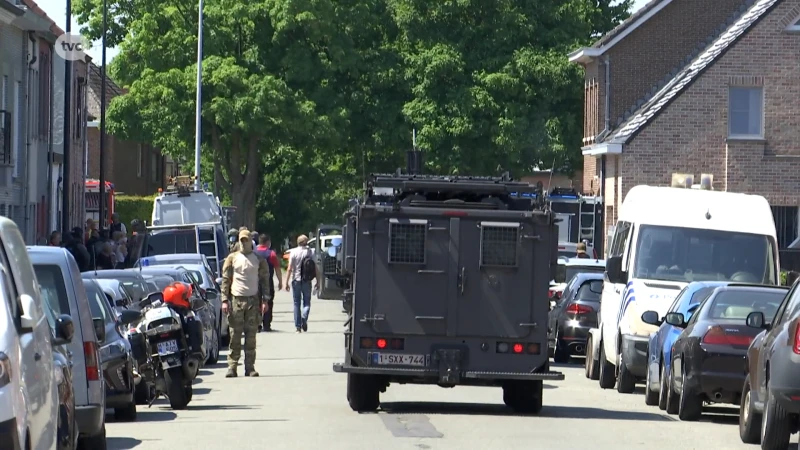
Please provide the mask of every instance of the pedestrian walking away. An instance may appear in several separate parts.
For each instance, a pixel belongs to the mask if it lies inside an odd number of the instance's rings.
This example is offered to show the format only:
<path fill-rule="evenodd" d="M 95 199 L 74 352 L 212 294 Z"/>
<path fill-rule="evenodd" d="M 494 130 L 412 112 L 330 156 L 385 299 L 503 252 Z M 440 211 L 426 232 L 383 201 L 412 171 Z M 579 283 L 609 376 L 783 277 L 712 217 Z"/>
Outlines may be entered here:
<path fill-rule="evenodd" d="M 260 376 L 255 369 L 256 347 L 256 337 L 259 325 L 268 306 L 267 299 L 263 296 L 269 293 L 269 270 L 267 261 L 255 254 L 249 232 L 245 230 L 240 232 L 237 250 L 228 255 L 224 262 L 222 270 L 222 312 L 227 315 L 230 328 L 230 339 L 228 359 L 228 370 L 225 377 L 237 377 L 237 367 L 242 351 L 242 337 L 244 334 L 244 356 L 245 376 L 254 377 Z"/>
<path fill-rule="evenodd" d="M 587 254 L 587 247 L 585 243 L 581 242 L 576 245 L 576 258 L 587 259 L 591 257 Z"/>
<path fill-rule="evenodd" d="M 312 287 L 312 281 L 316 279 L 315 291 L 319 285 L 319 276 L 313 256 L 313 252 L 308 245 L 308 236 L 302 235 L 297 238 L 298 246 L 291 250 L 285 283 L 285 288 L 288 292 L 291 285 L 292 295 L 293 293 L 294 313 L 294 320 L 297 333 L 308 330 L 308 320 L 310 312 L 310 308 Z"/>
<path fill-rule="evenodd" d="M 262 257 L 268 262 L 269 268 L 269 290 L 267 310 L 264 315 L 262 324 L 259 328 L 264 331 L 271 331 L 271 325 L 273 317 L 274 298 L 275 294 L 274 281 L 275 274 L 277 274 L 278 284 L 278 290 L 282 290 L 282 273 L 279 259 L 275 251 L 271 249 L 271 237 L 267 234 L 263 234 L 259 236 L 259 244 L 256 248 L 255 253 Z"/>

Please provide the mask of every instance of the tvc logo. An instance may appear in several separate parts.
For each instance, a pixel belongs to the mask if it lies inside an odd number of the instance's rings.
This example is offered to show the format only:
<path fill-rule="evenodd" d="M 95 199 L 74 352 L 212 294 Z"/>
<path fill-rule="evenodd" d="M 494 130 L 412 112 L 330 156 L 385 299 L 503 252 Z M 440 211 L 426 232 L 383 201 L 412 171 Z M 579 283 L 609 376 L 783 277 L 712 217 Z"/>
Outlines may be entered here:
<path fill-rule="evenodd" d="M 83 60 L 85 56 L 85 52 L 91 48 L 91 44 L 89 40 L 78 34 L 63 34 L 57 38 L 54 47 L 54 49 L 58 56 L 59 56 L 66 60 L 73 61 Z"/>

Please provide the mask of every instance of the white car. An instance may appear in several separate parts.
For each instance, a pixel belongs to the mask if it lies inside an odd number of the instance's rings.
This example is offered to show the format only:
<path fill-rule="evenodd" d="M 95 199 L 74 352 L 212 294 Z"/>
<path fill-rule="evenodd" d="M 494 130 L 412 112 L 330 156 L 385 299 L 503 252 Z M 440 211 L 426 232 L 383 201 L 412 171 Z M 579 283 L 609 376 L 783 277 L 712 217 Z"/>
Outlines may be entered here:
<path fill-rule="evenodd" d="M 5 217 L 0 217 L 0 263 L 0 443 L 3 448 L 49 450 L 57 448 L 58 411 L 59 405 L 57 371 L 63 370 L 54 364 L 53 345 L 60 345 L 72 339 L 68 332 L 67 321 L 50 317 L 44 309 L 33 269 L 23 240 L 15 224 Z M 49 320 L 59 336 L 53 337 Z"/>

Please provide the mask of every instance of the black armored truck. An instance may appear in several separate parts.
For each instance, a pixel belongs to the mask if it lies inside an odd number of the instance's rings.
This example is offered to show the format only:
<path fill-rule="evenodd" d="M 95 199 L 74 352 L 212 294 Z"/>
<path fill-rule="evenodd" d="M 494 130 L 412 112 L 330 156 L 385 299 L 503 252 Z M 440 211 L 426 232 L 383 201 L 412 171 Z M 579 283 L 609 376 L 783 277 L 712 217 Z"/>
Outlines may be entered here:
<path fill-rule="evenodd" d="M 538 413 L 542 406 L 543 380 L 564 380 L 563 373 L 549 371 L 547 321 L 549 308 L 548 289 L 557 264 L 558 231 L 554 215 L 543 205 L 541 187 L 512 180 L 508 174 L 501 177 L 463 177 L 420 175 L 421 157 L 409 154 L 409 173 L 370 175 L 365 182 L 364 194 L 345 214 L 341 237 L 327 253 L 336 255 L 346 303 L 352 304 L 345 331 L 346 361 L 333 365 L 333 371 L 347 374 L 347 399 L 353 411 L 375 411 L 380 405 L 380 394 L 392 383 L 436 384 L 445 388 L 460 385 L 502 387 L 504 403 L 518 412 Z"/>

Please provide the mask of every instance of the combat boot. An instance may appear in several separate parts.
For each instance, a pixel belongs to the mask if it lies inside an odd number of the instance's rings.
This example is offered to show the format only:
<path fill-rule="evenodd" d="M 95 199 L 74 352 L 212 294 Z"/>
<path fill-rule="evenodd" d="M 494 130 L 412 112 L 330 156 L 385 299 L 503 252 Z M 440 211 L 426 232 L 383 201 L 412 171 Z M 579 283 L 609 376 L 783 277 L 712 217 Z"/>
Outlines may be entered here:
<path fill-rule="evenodd" d="M 229 368 L 225 376 L 227 378 L 233 378 L 238 376 L 236 368 Z"/>
<path fill-rule="evenodd" d="M 259 377 L 259 373 L 253 368 L 248 368 L 250 369 L 245 371 L 245 376 L 250 377 Z"/>

